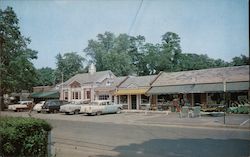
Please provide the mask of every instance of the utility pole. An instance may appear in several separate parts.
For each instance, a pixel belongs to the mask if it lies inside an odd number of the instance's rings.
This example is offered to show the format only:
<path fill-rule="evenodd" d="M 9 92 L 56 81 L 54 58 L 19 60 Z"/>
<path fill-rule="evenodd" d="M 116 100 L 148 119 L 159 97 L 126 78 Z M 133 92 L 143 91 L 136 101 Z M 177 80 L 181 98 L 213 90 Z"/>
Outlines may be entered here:
<path fill-rule="evenodd" d="M 63 100 L 64 95 L 63 90 L 63 83 L 64 79 L 63 81 L 64 75 L 62 71 L 61 74 L 61 78 L 62 76 L 61 81 L 62 79 L 61 86 L 61 92 L 62 96 L 60 95 L 61 96 L 61 100 Z"/>

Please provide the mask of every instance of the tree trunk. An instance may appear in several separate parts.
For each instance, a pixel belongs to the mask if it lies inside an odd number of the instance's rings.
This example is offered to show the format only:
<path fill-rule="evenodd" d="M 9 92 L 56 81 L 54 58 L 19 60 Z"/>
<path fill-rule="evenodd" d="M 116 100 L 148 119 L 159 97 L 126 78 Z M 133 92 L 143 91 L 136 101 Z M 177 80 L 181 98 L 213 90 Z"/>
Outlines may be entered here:
<path fill-rule="evenodd" d="M 4 92 L 3 94 L 2 79 L 2 71 L 0 67 L 0 111 L 3 111 L 4 109 L 4 101 L 3 96 Z M 3 58 L 2 54 L 3 56 L 2 50 L 3 52 L 3 44 L 4 40 L 1 36 L 0 39 L 0 65 L 4 64 L 2 62 L 2 56 Z"/>

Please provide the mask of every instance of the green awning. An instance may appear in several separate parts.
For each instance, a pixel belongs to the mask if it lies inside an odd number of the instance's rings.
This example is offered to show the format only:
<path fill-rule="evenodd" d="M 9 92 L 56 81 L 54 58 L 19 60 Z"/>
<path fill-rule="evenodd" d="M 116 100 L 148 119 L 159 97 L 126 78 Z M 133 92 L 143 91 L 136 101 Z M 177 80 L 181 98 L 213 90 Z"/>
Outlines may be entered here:
<path fill-rule="evenodd" d="M 212 83 L 210 84 L 202 84 L 184 85 L 177 85 L 165 86 L 161 86 L 153 87 L 147 91 L 147 94 L 167 94 L 186 93 L 197 93 L 216 92 L 222 92 L 224 91 L 224 87 L 223 83 Z M 239 91 L 248 90 L 249 88 L 249 82 L 232 82 L 230 83 L 226 83 L 226 91 Z"/>
<path fill-rule="evenodd" d="M 59 98 L 60 95 L 58 91 L 50 91 L 46 92 L 36 92 L 31 94 L 30 97 L 33 98 Z"/>
<path fill-rule="evenodd" d="M 230 83 L 226 83 L 226 91 L 237 91 L 242 90 L 240 91 L 245 90 L 249 90 L 249 82 L 232 82 Z"/>

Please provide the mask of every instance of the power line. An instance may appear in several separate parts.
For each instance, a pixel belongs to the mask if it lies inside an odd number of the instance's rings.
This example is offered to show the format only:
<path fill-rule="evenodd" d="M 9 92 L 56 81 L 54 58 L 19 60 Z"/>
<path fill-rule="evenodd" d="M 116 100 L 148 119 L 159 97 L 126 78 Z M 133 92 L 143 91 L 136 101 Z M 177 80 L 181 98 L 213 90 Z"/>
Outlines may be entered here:
<path fill-rule="evenodd" d="M 143 0 L 141 0 L 141 2 L 138 8 L 135 16 L 132 22 L 128 32 L 128 34 L 129 36 L 131 32 L 133 27 L 134 27 L 134 25 L 137 19 L 137 17 L 142 6 L 143 2 Z"/>

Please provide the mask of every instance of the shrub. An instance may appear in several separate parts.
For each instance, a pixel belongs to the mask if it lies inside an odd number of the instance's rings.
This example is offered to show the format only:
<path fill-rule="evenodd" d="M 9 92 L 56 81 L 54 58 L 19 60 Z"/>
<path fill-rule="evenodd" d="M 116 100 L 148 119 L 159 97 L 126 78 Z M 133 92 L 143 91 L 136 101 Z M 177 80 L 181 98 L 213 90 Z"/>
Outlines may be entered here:
<path fill-rule="evenodd" d="M 16 117 L 0 117 L 0 145 L 1 147 L 0 156 L 46 156 L 47 154 L 47 140 L 48 132 L 52 129 L 51 125 L 46 122 L 46 121 L 39 119 L 32 118 Z"/>

